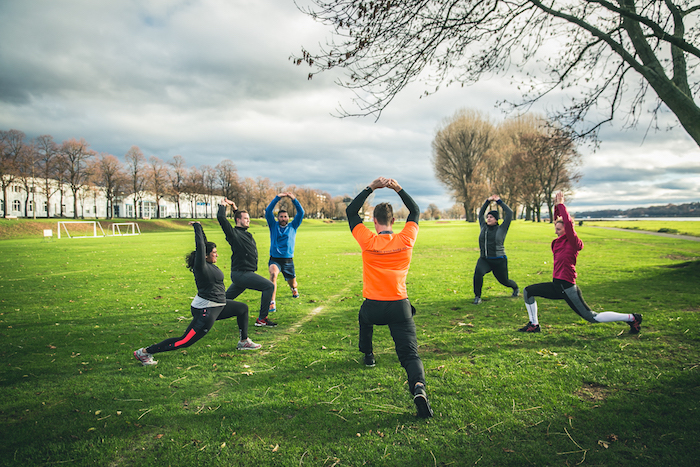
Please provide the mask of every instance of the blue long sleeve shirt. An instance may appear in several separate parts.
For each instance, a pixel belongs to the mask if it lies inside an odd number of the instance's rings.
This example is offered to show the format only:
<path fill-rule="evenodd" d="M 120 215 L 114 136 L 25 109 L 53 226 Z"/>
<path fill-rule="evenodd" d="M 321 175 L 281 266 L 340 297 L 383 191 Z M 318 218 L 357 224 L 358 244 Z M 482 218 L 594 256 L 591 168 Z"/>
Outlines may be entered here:
<path fill-rule="evenodd" d="M 303 220 L 304 215 L 304 211 L 300 203 L 296 198 L 292 200 L 295 207 L 296 213 L 292 221 L 282 228 L 274 215 L 273 210 L 275 206 L 281 198 L 277 195 L 270 203 L 265 210 L 265 216 L 270 232 L 270 256 L 277 258 L 293 258 L 294 255 L 296 232 Z"/>

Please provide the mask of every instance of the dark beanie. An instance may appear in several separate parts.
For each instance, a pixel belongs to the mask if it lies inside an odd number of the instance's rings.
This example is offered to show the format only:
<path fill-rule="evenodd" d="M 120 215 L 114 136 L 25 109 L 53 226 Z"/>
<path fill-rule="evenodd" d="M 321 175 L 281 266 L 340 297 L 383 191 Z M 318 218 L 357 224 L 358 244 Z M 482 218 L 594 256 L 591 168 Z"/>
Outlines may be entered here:
<path fill-rule="evenodd" d="M 497 210 L 492 210 L 487 213 L 487 217 L 489 215 L 493 216 L 496 220 L 499 220 L 499 211 Z"/>

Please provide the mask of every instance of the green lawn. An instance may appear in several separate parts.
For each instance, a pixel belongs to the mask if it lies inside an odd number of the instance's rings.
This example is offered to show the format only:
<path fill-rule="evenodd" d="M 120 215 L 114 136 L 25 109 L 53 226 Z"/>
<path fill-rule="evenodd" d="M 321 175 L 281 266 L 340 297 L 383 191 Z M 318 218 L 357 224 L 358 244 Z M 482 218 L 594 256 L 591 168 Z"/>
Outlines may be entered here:
<path fill-rule="evenodd" d="M 700 236 L 700 220 L 696 221 L 675 221 L 671 220 L 665 221 L 622 220 L 590 221 L 583 219 L 584 224 L 588 226 L 595 226 L 621 228 L 625 229 L 650 231 L 684 235 Z"/>
<path fill-rule="evenodd" d="M 304 222 L 298 234 L 295 262 L 302 297 L 296 301 L 281 283 L 275 329 L 250 327 L 252 340 L 264 345 L 262 351 L 238 352 L 236 320 L 219 321 L 207 337 L 186 350 L 156 355 L 158 366 L 142 367 L 133 357 L 132 350 L 182 333 L 189 320 L 189 304 L 196 291 L 191 273 L 184 266 L 184 256 L 194 245 L 190 229 L 151 232 L 138 236 L 44 242 L 36 236 L 0 241 L 0 328 L 3 340 L 0 415 L 0 465 L 142 466 L 146 465 L 373 466 L 673 465 L 695 466 L 700 455 L 700 243 L 585 226 L 577 229 L 586 246 L 579 257 L 579 284 L 592 309 L 644 314 L 642 334 L 631 336 L 625 323 L 588 325 L 562 302 L 539 300 L 542 333 L 522 335 L 514 330 L 528 322 L 524 304 L 488 275 L 485 280 L 482 305 L 472 306 L 472 274 L 478 255 L 478 225 L 461 222 L 422 223 L 408 283 L 435 418 L 418 420 L 387 328 L 378 327 L 374 338 L 377 367 L 365 368 L 357 348 L 357 311 L 361 302 L 361 257 L 346 223 Z M 551 280 L 551 224 L 513 223 L 506 244 L 511 276 L 521 286 Z M 230 249 L 215 221 L 203 221 L 208 238 L 220 245 L 220 266 L 228 277 Z M 258 221 L 252 229 L 259 245 L 261 271 L 265 272 L 269 242 L 266 228 Z M 260 295 L 249 291 L 239 298 L 256 310 Z"/>

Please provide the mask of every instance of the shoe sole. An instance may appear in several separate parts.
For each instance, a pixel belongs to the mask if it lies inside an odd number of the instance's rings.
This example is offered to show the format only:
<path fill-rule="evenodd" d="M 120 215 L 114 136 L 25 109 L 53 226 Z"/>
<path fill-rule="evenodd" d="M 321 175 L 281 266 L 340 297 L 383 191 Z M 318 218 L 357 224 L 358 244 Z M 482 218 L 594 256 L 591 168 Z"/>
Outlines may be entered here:
<path fill-rule="evenodd" d="M 265 324 L 258 324 L 256 321 L 255 326 L 258 327 L 276 327 L 277 325 L 278 324 L 273 325 Z"/>
<path fill-rule="evenodd" d="M 258 346 L 260 347 L 238 347 L 237 350 L 257 350 L 261 348 L 263 346 Z"/>
<path fill-rule="evenodd" d="M 433 417 L 433 412 L 427 399 L 423 394 L 419 394 L 414 396 L 414 402 L 416 406 L 417 410 L 417 416 L 421 418 L 429 418 Z"/>

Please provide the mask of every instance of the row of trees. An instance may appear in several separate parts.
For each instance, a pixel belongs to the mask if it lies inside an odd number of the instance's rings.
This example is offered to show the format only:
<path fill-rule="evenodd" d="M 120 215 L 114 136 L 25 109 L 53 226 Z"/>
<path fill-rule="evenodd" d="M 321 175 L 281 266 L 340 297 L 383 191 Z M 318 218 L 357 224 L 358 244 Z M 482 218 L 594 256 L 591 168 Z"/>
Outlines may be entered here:
<path fill-rule="evenodd" d="M 549 218 L 553 220 L 553 194 L 560 190 L 569 191 L 581 176 L 577 170 L 581 160 L 570 132 L 549 122 L 541 116 L 526 115 L 494 124 L 477 111 L 463 109 L 444 121 L 442 127 L 438 129 L 432 144 L 432 160 L 435 173 L 439 181 L 449 189 L 456 200 L 464 206 L 467 221 L 476 220 L 477 211 L 489 194 L 498 194 L 515 212 L 520 205 L 525 208 L 526 219 L 540 221 L 542 205 L 547 204 L 549 211 Z"/>
<path fill-rule="evenodd" d="M 343 196 L 332 197 L 327 192 L 271 181 L 267 178 L 240 178 L 234 163 L 227 159 L 214 166 L 187 167 L 185 160 L 180 154 L 166 162 L 155 156 L 146 157 L 137 146 L 132 146 L 124 156 L 125 164 L 115 155 L 93 151 L 84 139 L 71 139 L 58 144 L 48 134 L 29 140 L 20 130 L 0 131 L 0 180 L 4 200 L 8 200 L 8 189 L 17 184 L 23 186 L 26 197 L 24 204 L 24 216 L 28 217 L 29 196 L 33 193 L 42 195 L 47 203 L 46 217 L 63 216 L 65 212 L 51 212 L 51 198 L 60 196 L 59 206 L 63 206 L 67 189 L 72 192 L 74 218 L 79 217 L 78 201 L 103 195 L 107 204 L 107 218 L 115 217 L 115 204 L 127 197 L 133 197 L 134 207 L 133 217 L 142 217 L 136 208 L 147 192 L 153 194 L 157 206 L 165 197 L 177 204 L 177 217 L 181 217 L 181 202 L 190 202 L 196 210 L 197 202 L 221 196 L 236 200 L 239 206 L 246 208 L 252 217 L 262 217 L 266 206 L 277 193 L 293 191 L 304 207 L 307 217 L 337 218 L 345 216 Z M 293 205 L 285 198 L 279 204 L 293 214 Z M 208 216 L 214 217 L 213 206 L 209 205 Z M 3 215 L 7 216 L 9 203 L 5 202 Z M 156 216 L 160 218 L 160 210 L 156 208 Z M 36 186 L 37 179 L 41 179 L 41 186 Z"/>

